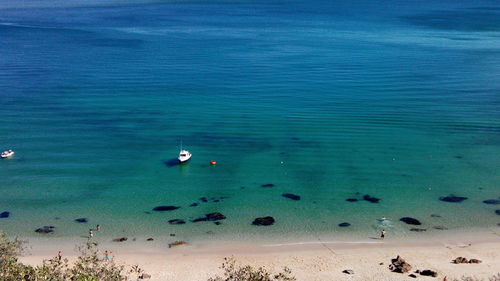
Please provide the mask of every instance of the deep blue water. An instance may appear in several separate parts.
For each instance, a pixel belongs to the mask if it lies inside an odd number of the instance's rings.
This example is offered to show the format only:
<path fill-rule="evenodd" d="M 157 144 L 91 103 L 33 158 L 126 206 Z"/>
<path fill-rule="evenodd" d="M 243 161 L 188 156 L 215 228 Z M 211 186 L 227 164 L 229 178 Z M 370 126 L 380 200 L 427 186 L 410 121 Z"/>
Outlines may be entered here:
<path fill-rule="evenodd" d="M 15 158 L 0 161 L 0 211 L 11 211 L 11 217 L 0 220 L 0 229 L 10 233 L 31 236 L 34 229 L 43 225 L 56 225 L 54 236 L 79 236 L 89 227 L 72 222 L 77 217 L 87 217 L 90 224 L 101 223 L 109 235 L 163 235 L 174 232 L 187 239 L 221 237 L 240 239 L 258 236 L 305 236 L 320 232 L 329 235 L 368 235 L 380 229 L 376 219 L 384 215 L 394 221 L 389 233 L 396 236 L 410 235 L 409 226 L 397 221 L 402 216 L 417 217 L 428 231 L 417 235 L 431 235 L 442 231 L 432 228 L 439 225 L 452 229 L 496 228 L 500 217 L 494 213 L 500 206 L 481 203 L 487 199 L 500 199 L 500 6 L 497 1 L 260 1 L 102 2 L 70 1 L 64 3 L 48 1 L 5 1 L 0 2 L 0 150 L 15 149 Z M 218 210 L 228 217 L 219 227 L 209 222 L 168 225 L 167 219 L 193 219 Z M 194 154 L 189 164 L 171 166 L 181 143 Z M 253 218 L 269 215 L 277 219 L 273 227 L 252 227 Z M 452 194 L 469 198 L 461 203 L 445 203 L 437 198 Z M 166 213 L 148 212 L 157 205 L 174 205 L 182 208 Z M 344 201 L 348 198 L 360 198 L 366 194 L 382 199 L 377 203 Z M 282 192 L 301 195 L 300 202 L 281 197 Z M 205 196 L 211 202 L 187 207 Z M 336 224 L 347 221 L 352 226 L 340 229 Z M 275 184 L 272 188 L 261 188 L 261 184 Z M 217 160 L 217 166 L 210 167 L 209 160 Z"/>

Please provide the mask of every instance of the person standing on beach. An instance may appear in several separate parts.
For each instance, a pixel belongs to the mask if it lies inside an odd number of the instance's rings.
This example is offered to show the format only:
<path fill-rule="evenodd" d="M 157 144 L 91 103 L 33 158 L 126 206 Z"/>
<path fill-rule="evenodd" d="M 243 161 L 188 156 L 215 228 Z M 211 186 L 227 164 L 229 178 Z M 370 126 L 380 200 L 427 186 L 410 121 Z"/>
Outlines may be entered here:
<path fill-rule="evenodd" d="M 109 254 L 108 250 L 105 250 L 104 254 L 105 256 L 105 260 L 108 261 L 109 261 Z"/>
<path fill-rule="evenodd" d="M 380 238 L 382 239 L 386 238 L 385 237 L 386 232 L 385 229 L 383 229 L 380 234 Z"/>
<path fill-rule="evenodd" d="M 96 231 L 99 231 L 100 230 L 100 226 L 98 223 L 96 226 Z"/>
<path fill-rule="evenodd" d="M 90 228 L 89 233 L 89 238 L 92 238 L 93 236 L 93 232 Z"/>
<path fill-rule="evenodd" d="M 62 258 L 62 254 L 61 251 L 58 251 L 57 257 L 59 262 L 61 262 Z"/>

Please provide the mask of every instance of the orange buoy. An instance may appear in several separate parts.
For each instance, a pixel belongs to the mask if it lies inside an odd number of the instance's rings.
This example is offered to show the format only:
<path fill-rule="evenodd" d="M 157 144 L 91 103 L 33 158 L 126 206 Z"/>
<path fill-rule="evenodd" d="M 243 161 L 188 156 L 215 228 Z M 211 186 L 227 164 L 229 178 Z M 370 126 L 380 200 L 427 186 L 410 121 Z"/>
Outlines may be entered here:
<path fill-rule="evenodd" d="M 216 161 L 213 160 L 211 161 L 210 162 L 211 165 L 216 165 Z"/>

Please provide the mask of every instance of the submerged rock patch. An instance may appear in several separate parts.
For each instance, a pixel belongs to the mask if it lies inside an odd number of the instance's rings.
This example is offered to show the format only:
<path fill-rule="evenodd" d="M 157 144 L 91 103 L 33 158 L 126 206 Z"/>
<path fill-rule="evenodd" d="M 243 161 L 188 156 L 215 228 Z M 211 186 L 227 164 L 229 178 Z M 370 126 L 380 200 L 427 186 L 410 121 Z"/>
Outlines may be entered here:
<path fill-rule="evenodd" d="M 289 193 L 285 193 L 281 195 L 286 198 L 288 198 L 293 200 L 297 200 L 296 201 L 301 199 L 302 198 L 298 195 L 293 194 Z"/>
<path fill-rule="evenodd" d="M 381 199 L 374 197 L 371 196 L 367 194 L 363 196 L 363 200 L 367 201 L 371 203 L 378 203 Z"/>
<path fill-rule="evenodd" d="M 86 218 L 79 218 L 74 220 L 76 221 L 74 222 L 83 223 L 87 223 L 88 221 L 88 219 Z"/>
<path fill-rule="evenodd" d="M 421 228 L 411 228 L 410 231 L 417 232 L 423 232 L 427 231 L 427 229 Z"/>
<path fill-rule="evenodd" d="M 190 207 L 194 207 L 199 205 L 199 203 L 195 203 L 197 202 L 190 204 Z"/>
<path fill-rule="evenodd" d="M 10 212 L 6 211 L 1 213 L 0 214 L 0 218 L 8 218 L 10 216 Z"/>
<path fill-rule="evenodd" d="M 154 208 L 153 207 L 153 211 L 170 211 L 175 210 L 181 208 L 177 206 L 158 206 Z"/>
<path fill-rule="evenodd" d="M 43 226 L 43 227 L 36 229 L 35 232 L 43 234 L 46 234 L 54 232 L 55 227 L 53 226 Z"/>
<path fill-rule="evenodd" d="M 500 200 L 494 199 L 488 199 L 490 200 L 485 200 L 482 202 L 486 204 L 495 205 L 500 204 Z"/>
<path fill-rule="evenodd" d="M 351 202 L 355 202 L 360 201 L 358 199 L 354 198 L 349 198 L 344 201 Z"/>
<path fill-rule="evenodd" d="M 213 212 L 215 213 L 210 213 L 205 215 L 205 217 L 203 217 L 192 220 L 192 222 L 210 221 L 217 221 L 222 220 L 227 218 L 222 214 L 218 212 Z"/>
<path fill-rule="evenodd" d="M 351 224 L 347 222 L 344 222 L 337 225 L 340 227 L 347 227 L 351 225 Z"/>
<path fill-rule="evenodd" d="M 254 222 L 253 220 L 252 225 L 264 226 L 268 226 L 274 224 L 275 220 L 273 217 L 269 216 L 265 217 L 262 217 L 254 219 Z"/>
<path fill-rule="evenodd" d="M 450 196 L 440 197 L 439 200 L 441 201 L 455 203 L 459 203 L 469 198 L 465 197 L 461 197 L 461 196 L 448 195 Z"/>
<path fill-rule="evenodd" d="M 184 220 L 180 219 L 174 219 L 167 221 L 171 224 L 178 225 L 187 223 Z"/>
<path fill-rule="evenodd" d="M 421 222 L 418 220 L 414 218 L 408 217 L 402 217 L 404 218 L 400 218 L 400 221 L 407 223 L 405 224 L 416 225 L 421 225 Z"/>
<path fill-rule="evenodd" d="M 261 187 L 266 188 L 270 188 L 276 186 L 274 184 L 270 183 L 268 184 L 262 184 Z"/>
<path fill-rule="evenodd" d="M 500 215 L 500 209 L 499 209 L 494 212 L 498 215 Z"/>

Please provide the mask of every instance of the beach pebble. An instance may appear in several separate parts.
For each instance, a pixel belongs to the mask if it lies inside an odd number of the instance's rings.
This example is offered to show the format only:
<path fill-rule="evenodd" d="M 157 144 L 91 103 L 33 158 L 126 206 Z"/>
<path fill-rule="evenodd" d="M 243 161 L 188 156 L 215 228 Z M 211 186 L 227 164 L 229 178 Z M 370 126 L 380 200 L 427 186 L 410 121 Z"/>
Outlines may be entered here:
<path fill-rule="evenodd" d="M 151 277 L 151 275 L 146 273 L 144 273 L 138 277 L 140 278 L 138 279 L 150 279 Z"/>
<path fill-rule="evenodd" d="M 273 217 L 269 216 L 265 217 L 256 218 L 252 223 L 253 225 L 264 226 L 268 226 L 274 224 L 275 221 Z"/>
<path fill-rule="evenodd" d="M 126 237 L 122 237 L 120 238 L 116 238 L 111 241 L 115 242 L 123 242 L 128 240 L 128 238 Z"/>
<path fill-rule="evenodd" d="M 442 197 L 439 198 L 440 201 L 456 203 L 459 203 L 469 198 L 465 197 L 463 197 L 451 195 L 450 196 Z"/>
<path fill-rule="evenodd" d="M 288 198 L 294 200 L 299 200 L 302 198 L 298 195 L 297 195 L 289 193 L 285 193 L 281 195 L 286 198 Z"/>
<path fill-rule="evenodd" d="M 184 220 L 180 219 L 174 219 L 167 221 L 171 224 L 178 225 L 187 223 Z"/>
<path fill-rule="evenodd" d="M 80 223 L 87 223 L 88 221 L 88 219 L 86 218 L 77 218 L 79 219 L 75 219 L 74 221 Z"/>
<path fill-rule="evenodd" d="M 488 204 L 495 205 L 500 204 L 500 200 L 494 199 L 490 199 L 488 200 L 484 200 L 483 203 Z"/>
<path fill-rule="evenodd" d="M 468 259 L 467 259 L 463 257 L 459 257 L 455 258 L 452 262 L 455 264 L 467 263 L 469 262 Z"/>
<path fill-rule="evenodd" d="M 363 198 L 363 200 L 367 201 L 371 203 L 378 203 L 381 199 L 374 197 L 371 196 L 367 194 L 368 195 L 364 195 Z"/>
<path fill-rule="evenodd" d="M 153 211 L 170 211 L 175 210 L 181 208 L 177 206 L 158 206 L 154 208 L 153 207 Z"/>
<path fill-rule="evenodd" d="M 184 241 L 176 241 L 168 244 L 169 248 L 171 248 L 175 246 L 185 245 L 188 243 Z"/>
<path fill-rule="evenodd" d="M 43 226 L 43 227 L 36 229 L 35 232 L 43 234 L 46 234 L 54 232 L 54 228 L 56 227 L 52 226 Z"/>
<path fill-rule="evenodd" d="M 477 264 L 482 263 L 482 261 L 477 259 L 471 259 L 470 258 L 469 263 L 473 263 Z"/>
<path fill-rule="evenodd" d="M 347 269 L 342 271 L 343 273 L 351 275 L 354 274 L 354 271 L 350 269 Z"/>
<path fill-rule="evenodd" d="M 404 217 L 399 220 L 401 221 L 411 225 L 421 225 L 421 222 L 418 220 L 414 218 L 408 217 Z"/>
<path fill-rule="evenodd" d="M 408 276 L 412 278 L 416 278 L 418 277 L 414 274 L 409 274 Z"/>
<path fill-rule="evenodd" d="M 6 211 L 1 213 L 0 214 L 0 218 L 8 218 L 10 216 L 10 212 Z"/>
<path fill-rule="evenodd" d="M 340 227 L 347 227 L 351 225 L 351 224 L 347 222 L 344 222 L 337 225 Z"/>
<path fill-rule="evenodd" d="M 262 184 L 261 187 L 266 188 L 270 188 L 275 186 L 275 185 L 271 183 L 269 184 Z"/>
<path fill-rule="evenodd" d="M 344 201 L 351 202 L 355 202 L 360 201 L 358 199 L 354 198 L 349 198 Z"/>

